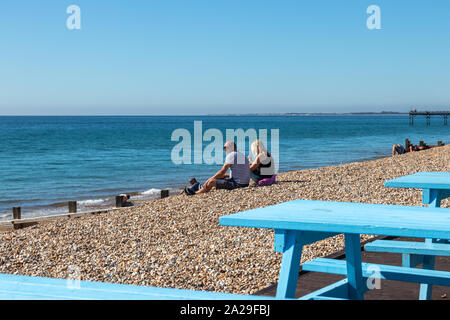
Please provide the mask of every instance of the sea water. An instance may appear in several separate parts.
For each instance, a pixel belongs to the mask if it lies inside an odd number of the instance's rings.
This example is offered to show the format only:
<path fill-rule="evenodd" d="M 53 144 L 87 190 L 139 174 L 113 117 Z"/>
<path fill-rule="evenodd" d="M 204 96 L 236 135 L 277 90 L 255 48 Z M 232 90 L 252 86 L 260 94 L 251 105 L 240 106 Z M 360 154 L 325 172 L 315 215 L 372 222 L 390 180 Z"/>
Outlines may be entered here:
<path fill-rule="evenodd" d="M 170 140 L 175 129 L 187 129 L 194 140 L 194 121 L 202 121 L 203 132 L 212 128 L 220 130 L 226 138 L 226 129 L 267 129 L 270 150 L 270 130 L 279 130 L 279 172 L 316 168 L 381 157 L 390 156 L 393 144 L 399 143 L 403 144 L 406 138 L 416 145 L 421 140 L 434 145 L 440 140 L 446 143 L 450 143 L 450 126 L 444 126 L 441 118 L 435 117 L 427 127 L 425 119 L 416 118 L 414 126 L 410 126 L 408 116 L 400 115 L 384 116 L 188 116 L 96 117 L 0 117 L 0 219 L 10 219 L 13 205 L 22 207 L 22 217 L 29 217 L 67 212 L 67 201 L 78 201 L 79 210 L 85 210 L 113 206 L 114 196 L 120 193 L 131 193 L 134 200 L 152 199 L 158 196 L 162 188 L 176 192 L 186 185 L 192 175 L 202 182 L 221 168 L 219 164 L 175 164 L 171 158 L 172 150 L 178 142 Z M 248 156 L 249 140 L 244 151 Z M 206 146 L 212 142 L 204 141 L 202 145 Z"/>

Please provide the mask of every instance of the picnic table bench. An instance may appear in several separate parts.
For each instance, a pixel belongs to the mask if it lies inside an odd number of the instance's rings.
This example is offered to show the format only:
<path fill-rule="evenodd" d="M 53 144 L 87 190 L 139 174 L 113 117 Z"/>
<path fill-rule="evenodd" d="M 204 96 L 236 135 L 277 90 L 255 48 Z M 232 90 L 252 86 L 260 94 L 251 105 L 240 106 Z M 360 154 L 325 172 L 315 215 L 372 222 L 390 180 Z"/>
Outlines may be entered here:
<path fill-rule="evenodd" d="M 0 299 L 3 300 L 265 300 L 274 298 L 267 297 L 244 295 L 225 293 L 202 291 L 153 287 L 84 281 L 77 282 L 73 280 L 38 277 L 6 274 L 0 274 Z"/>
<path fill-rule="evenodd" d="M 360 234 L 423 238 L 437 238 L 450 239 L 450 211 L 443 208 L 437 208 L 338 202 L 303 200 L 296 200 L 267 207 L 237 213 L 221 217 L 219 221 L 221 225 L 228 226 L 275 229 L 274 244 L 275 251 L 283 252 L 276 295 L 279 299 L 294 298 L 298 279 L 303 246 L 339 234 L 344 233 L 346 261 L 331 259 L 317 259 L 303 264 L 303 270 L 347 275 L 347 278 L 301 298 L 304 299 L 364 299 L 364 294 L 368 289 L 366 281 L 369 276 L 402 281 L 444 285 L 450 285 L 450 272 L 370 264 L 363 264 L 361 260 Z M 379 274 L 369 274 L 367 270 L 379 270 Z"/>
<path fill-rule="evenodd" d="M 426 239 L 424 243 L 411 242 L 401 241 L 402 242 L 383 240 L 378 240 L 368 244 L 364 247 L 366 251 L 379 252 L 402 253 L 402 266 L 412 268 L 422 264 L 423 269 L 434 269 L 436 255 L 446 256 L 450 256 L 450 247 L 448 239 Z M 422 189 L 422 202 L 432 207 L 440 207 L 442 199 L 450 197 L 450 172 L 420 172 L 415 174 L 409 175 L 386 181 L 384 187 L 409 188 L 415 188 Z M 430 300 L 432 293 L 432 285 L 426 283 L 422 283 L 420 289 L 419 299 L 424 300 Z"/>

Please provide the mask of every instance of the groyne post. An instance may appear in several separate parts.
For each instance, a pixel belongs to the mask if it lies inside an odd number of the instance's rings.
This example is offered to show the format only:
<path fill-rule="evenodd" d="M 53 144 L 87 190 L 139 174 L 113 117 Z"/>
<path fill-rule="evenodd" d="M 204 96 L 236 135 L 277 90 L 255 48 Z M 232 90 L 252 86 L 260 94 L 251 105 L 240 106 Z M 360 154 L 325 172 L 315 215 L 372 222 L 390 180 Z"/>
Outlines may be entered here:
<path fill-rule="evenodd" d="M 68 203 L 69 213 L 77 213 L 77 201 L 69 201 Z"/>
<path fill-rule="evenodd" d="M 21 219 L 21 207 L 13 207 L 13 218 L 14 220 L 18 220 Z M 18 225 L 14 224 L 14 229 L 20 229 L 21 227 L 21 225 Z"/>
<path fill-rule="evenodd" d="M 405 148 L 408 149 L 409 149 L 409 148 L 411 145 L 410 141 L 408 140 L 410 139 L 405 139 Z"/>
<path fill-rule="evenodd" d="M 21 219 L 21 207 L 13 207 L 13 218 L 14 220 L 19 219 Z"/>
<path fill-rule="evenodd" d="M 165 189 L 163 190 L 161 190 L 161 199 L 164 198 L 169 197 L 169 190 Z"/>
<path fill-rule="evenodd" d="M 122 195 L 118 195 L 120 196 L 116 196 L 116 206 L 117 208 L 121 208 L 123 205 L 124 196 Z"/>

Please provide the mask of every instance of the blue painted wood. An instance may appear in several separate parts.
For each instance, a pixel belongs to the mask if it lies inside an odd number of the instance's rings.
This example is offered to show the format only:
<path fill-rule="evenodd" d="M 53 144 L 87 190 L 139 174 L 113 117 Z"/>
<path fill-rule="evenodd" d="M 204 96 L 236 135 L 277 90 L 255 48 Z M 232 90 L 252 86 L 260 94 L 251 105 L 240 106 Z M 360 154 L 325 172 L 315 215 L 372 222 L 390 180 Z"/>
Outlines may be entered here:
<path fill-rule="evenodd" d="M 422 172 L 415 174 L 402 177 L 385 182 L 385 187 L 417 188 L 422 188 L 422 201 L 423 203 L 436 208 L 440 207 L 441 201 L 446 198 L 450 197 L 450 172 Z M 434 257 L 423 255 L 425 256 L 420 256 L 403 254 L 403 266 L 409 266 L 411 267 L 422 263 L 424 268 L 432 268 L 434 265 Z M 422 300 L 431 297 L 431 285 L 425 284 L 421 284 L 420 291 L 420 299 Z M 431 239 L 427 241 L 431 243 Z"/>
<path fill-rule="evenodd" d="M 313 292 L 304 296 L 300 297 L 299 300 L 317 300 L 321 297 L 333 298 L 342 299 L 348 299 L 348 279 L 346 278 L 330 285 Z"/>
<path fill-rule="evenodd" d="M 6 274 L 0 274 L 0 299 L 3 300 L 113 300 L 247 300 L 274 299 L 269 297 L 238 295 L 223 293 L 164 288 L 160 288 L 118 284 L 82 281 L 79 282 L 79 289 L 69 287 L 66 279 L 45 278 Z"/>
<path fill-rule="evenodd" d="M 276 205 L 242 212 L 225 216 L 219 219 L 220 224 L 226 226 L 233 226 L 280 229 L 340 233 L 369 234 L 395 236 L 450 239 L 450 210 L 443 208 L 432 208 L 409 206 L 336 202 L 301 200 L 296 200 Z"/>
<path fill-rule="evenodd" d="M 288 242 L 287 237 L 290 231 L 295 231 L 298 236 L 302 234 L 296 231 L 309 231 L 309 240 L 313 241 L 312 234 L 323 233 L 369 234 L 427 238 L 439 238 L 450 239 L 450 211 L 443 208 L 426 208 L 420 207 L 336 202 L 301 200 L 296 200 L 276 205 L 237 213 L 221 217 L 219 221 L 221 225 L 247 227 L 275 229 L 275 248 L 284 252 L 279 278 L 284 280 L 279 285 L 277 293 L 278 298 L 294 296 L 296 283 L 298 276 L 298 262 L 301 257 L 301 248 L 306 242 L 308 237 L 304 237 L 304 244 L 299 237 L 295 245 L 297 249 L 293 250 L 292 239 Z M 361 298 L 362 291 L 361 286 L 361 276 L 355 266 L 359 263 L 356 255 L 361 252 L 355 241 L 350 241 L 349 247 L 350 259 L 354 262 L 348 266 L 351 270 L 353 297 Z M 429 219 L 431 214 L 434 219 Z"/>
<path fill-rule="evenodd" d="M 402 254 L 402 266 L 404 267 L 413 268 L 423 263 L 424 256 L 423 255 L 407 254 Z"/>
<path fill-rule="evenodd" d="M 422 283 L 420 284 L 420 288 L 419 299 L 422 300 L 430 300 L 432 296 L 432 284 Z M 423 259 L 423 269 L 434 270 L 435 262 L 435 257 L 433 256 L 424 256 Z"/>
<path fill-rule="evenodd" d="M 441 199 L 440 194 L 440 190 L 436 189 L 423 189 L 423 201 L 421 201 L 425 204 L 427 204 L 431 207 L 440 207 Z"/>
<path fill-rule="evenodd" d="M 286 230 L 282 230 L 276 229 L 274 232 L 274 251 L 277 252 L 283 253 L 285 251 L 286 247 L 286 235 L 288 231 Z"/>
<path fill-rule="evenodd" d="M 277 288 L 277 298 L 294 298 L 297 285 L 297 283 L 303 246 L 334 236 L 336 233 L 311 232 L 307 232 L 287 230 L 283 230 L 275 229 L 274 246 L 276 252 L 283 252 L 282 264 L 281 264 L 279 280 Z"/>
<path fill-rule="evenodd" d="M 377 264 L 362 263 L 362 274 L 364 278 L 372 277 L 375 275 L 367 270 L 371 267 L 379 268 L 380 272 L 379 277 L 381 279 L 419 283 L 436 284 L 434 285 L 450 286 L 450 272 L 433 270 L 410 268 Z M 308 271 L 336 274 L 343 275 L 347 275 L 346 261 L 333 259 L 317 258 L 317 259 L 307 262 L 302 265 L 303 270 Z"/>
<path fill-rule="evenodd" d="M 328 301 L 333 300 L 342 301 L 349 300 L 347 299 L 334 297 L 322 296 L 318 296 L 310 300 L 324 300 Z"/>
<path fill-rule="evenodd" d="M 363 250 L 370 252 L 376 252 L 403 253 L 418 255 L 450 256 L 450 246 L 446 244 L 439 243 L 421 242 L 401 241 L 387 240 L 376 240 L 365 245 Z"/>
<path fill-rule="evenodd" d="M 364 286 L 362 272 L 361 247 L 360 238 L 360 234 L 345 234 L 345 247 L 347 267 L 348 289 L 348 297 L 353 300 L 364 300 Z"/>
<path fill-rule="evenodd" d="M 302 233 L 302 241 L 303 245 L 307 245 L 313 243 L 338 235 L 337 233 L 312 232 L 308 232 L 306 233 Z M 275 230 L 274 241 L 274 251 L 277 252 L 284 252 L 286 244 L 285 242 L 287 230 L 281 230 L 277 229 Z"/>
<path fill-rule="evenodd" d="M 386 187 L 408 188 L 431 189 L 437 189 L 450 190 L 450 172 L 420 172 L 415 174 L 404 176 L 394 179 L 386 181 L 384 185 Z"/>
<path fill-rule="evenodd" d="M 386 187 L 409 188 L 416 188 L 423 189 L 423 203 L 428 204 L 434 207 L 439 207 L 441 200 L 450 197 L 450 172 L 421 172 L 411 175 L 409 175 L 386 181 L 384 185 Z"/>
<path fill-rule="evenodd" d="M 450 190 L 442 190 L 441 188 L 440 193 L 441 200 L 442 199 L 450 198 Z"/>
<path fill-rule="evenodd" d="M 276 295 L 276 298 L 281 299 L 290 298 L 294 298 L 296 289 L 300 266 L 303 245 L 300 232 L 288 230 L 284 234 L 284 248 L 279 278 Z"/>
<path fill-rule="evenodd" d="M 420 288 L 419 299 L 422 300 L 430 300 L 432 295 L 432 285 L 430 284 L 425 283 L 421 283 Z M 423 258 L 423 269 L 433 270 L 435 265 L 435 256 L 425 255 Z M 425 244 L 430 245 L 434 244 L 432 239 L 425 239 Z"/>
<path fill-rule="evenodd" d="M 435 256 L 450 256 L 450 247 L 448 244 L 440 243 L 435 243 L 435 241 L 431 239 L 426 239 L 425 242 L 394 241 L 378 240 L 368 244 L 364 247 L 366 251 L 399 253 L 402 253 L 402 266 L 412 268 L 422 264 L 424 269 L 434 269 L 435 260 Z M 421 284 L 419 298 L 421 300 L 426 300 L 431 299 L 432 293 L 432 285 L 426 284 Z"/>

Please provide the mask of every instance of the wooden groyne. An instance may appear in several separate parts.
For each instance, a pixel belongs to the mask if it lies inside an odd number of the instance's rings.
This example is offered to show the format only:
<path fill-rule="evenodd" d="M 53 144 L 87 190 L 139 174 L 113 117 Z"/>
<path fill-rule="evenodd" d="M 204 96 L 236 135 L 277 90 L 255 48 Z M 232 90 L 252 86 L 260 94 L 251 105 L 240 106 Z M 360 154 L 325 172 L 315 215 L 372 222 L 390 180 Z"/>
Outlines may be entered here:
<path fill-rule="evenodd" d="M 446 146 L 444 145 L 446 144 L 441 141 L 437 141 L 437 145 L 433 146 L 430 146 L 427 144 L 422 140 L 419 142 L 419 146 L 422 147 L 428 148 L 431 147 L 439 147 Z M 410 141 L 409 139 L 405 139 L 405 148 L 408 149 L 414 146 Z"/>
<path fill-rule="evenodd" d="M 414 118 L 417 116 L 425 116 L 426 120 L 427 126 L 431 126 L 431 117 L 434 116 L 441 116 L 443 119 L 443 124 L 446 126 L 448 122 L 448 117 L 450 113 L 449 111 L 421 111 L 413 110 L 409 112 L 409 121 L 410 125 L 414 125 Z"/>
<path fill-rule="evenodd" d="M 66 220 L 85 216 L 101 214 L 119 210 L 130 206 L 130 202 L 124 202 L 125 195 L 119 195 L 115 197 L 115 207 L 91 211 L 77 212 L 77 201 L 68 201 L 68 213 L 58 214 L 59 215 L 44 216 L 29 218 L 22 218 L 22 211 L 21 207 L 13 207 L 12 212 L 12 219 L 10 220 L 0 221 L 0 232 L 20 229 L 57 220 Z M 169 190 L 163 189 L 160 194 L 160 200 L 169 196 Z M 129 194 L 126 198 L 130 199 Z M 132 203 L 131 206 L 135 206 Z"/>

